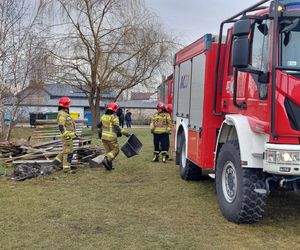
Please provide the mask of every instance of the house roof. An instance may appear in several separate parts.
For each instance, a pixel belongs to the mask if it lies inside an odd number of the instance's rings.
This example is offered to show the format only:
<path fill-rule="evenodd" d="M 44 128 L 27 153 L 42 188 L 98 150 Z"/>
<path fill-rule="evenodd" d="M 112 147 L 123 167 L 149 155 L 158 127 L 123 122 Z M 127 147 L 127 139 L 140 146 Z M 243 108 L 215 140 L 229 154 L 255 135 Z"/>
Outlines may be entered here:
<path fill-rule="evenodd" d="M 58 99 L 63 96 L 69 96 L 72 101 L 71 107 L 81 107 L 88 108 L 89 106 L 88 98 L 84 94 L 84 93 L 77 88 L 73 86 L 58 84 L 46 84 L 41 88 L 34 88 L 35 91 L 31 91 L 33 88 L 29 87 L 25 90 L 19 93 L 19 94 L 28 92 L 28 98 L 25 98 L 20 105 L 22 106 L 53 107 L 57 107 Z M 118 101 L 120 107 L 124 108 L 128 108 L 155 109 L 157 101 L 152 99 L 153 100 L 138 100 L 122 101 Z M 100 107 L 105 107 L 106 104 L 114 100 L 116 92 L 108 92 L 101 94 Z M 11 99 L 7 101 L 6 100 L 5 105 L 8 106 L 12 105 L 15 102 Z"/>
<path fill-rule="evenodd" d="M 132 92 L 131 95 L 131 100 L 149 100 L 150 98 L 154 93 L 146 92 Z"/>
<path fill-rule="evenodd" d="M 53 83 L 55 84 L 45 84 L 43 87 L 46 92 L 52 97 L 58 97 L 67 96 L 71 98 L 86 98 L 86 96 L 84 92 L 80 89 L 78 87 L 65 84 Z M 102 98 L 114 99 L 117 96 L 116 91 L 109 90 L 105 90 L 101 95 L 101 99 Z"/>

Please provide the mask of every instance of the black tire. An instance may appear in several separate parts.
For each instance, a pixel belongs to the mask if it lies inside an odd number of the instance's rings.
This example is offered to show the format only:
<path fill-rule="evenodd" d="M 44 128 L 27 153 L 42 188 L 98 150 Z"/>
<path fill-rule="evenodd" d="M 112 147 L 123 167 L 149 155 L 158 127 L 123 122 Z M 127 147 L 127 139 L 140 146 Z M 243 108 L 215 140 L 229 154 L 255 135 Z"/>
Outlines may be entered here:
<path fill-rule="evenodd" d="M 259 221 L 263 215 L 267 197 L 266 195 L 259 194 L 254 191 L 255 188 L 261 188 L 265 189 L 265 174 L 259 169 L 242 168 L 240 163 L 241 161 L 238 140 L 230 141 L 223 145 L 218 156 L 216 170 L 216 187 L 218 200 L 221 211 L 225 218 L 232 222 L 239 224 L 242 223 L 253 223 Z"/>
<path fill-rule="evenodd" d="M 202 176 L 202 173 L 201 168 L 196 165 L 188 160 L 185 155 L 186 155 L 186 140 L 184 135 L 182 133 L 179 140 L 179 150 L 178 154 L 179 158 L 180 174 L 181 178 L 185 180 L 200 180 Z"/>

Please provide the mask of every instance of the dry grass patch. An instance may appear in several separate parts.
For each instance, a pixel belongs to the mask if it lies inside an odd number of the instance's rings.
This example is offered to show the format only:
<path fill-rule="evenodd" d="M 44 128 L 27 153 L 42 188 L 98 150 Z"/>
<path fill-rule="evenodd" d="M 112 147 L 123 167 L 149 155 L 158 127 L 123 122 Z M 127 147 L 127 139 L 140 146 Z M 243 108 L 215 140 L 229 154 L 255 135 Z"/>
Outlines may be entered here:
<path fill-rule="evenodd" d="M 75 175 L 56 172 L 52 176 L 33 179 L 22 182 L 15 182 L 2 178 L 0 182 L 1 193 L 0 222 L 0 244 L 2 249 L 260 249 L 264 248 L 283 249 L 295 249 L 299 247 L 300 241 L 299 234 L 300 226 L 297 220 L 300 209 L 300 199 L 298 195 L 291 193 L 276 193 L 270 197 L 265 218 L 262 222 L 254 225 L 237 225 L 230 223 L 224 219 L 218 208 L 213 180 L 208 180 L 197 182 L 186 182 L 180 179 L 178 169 L 172 160 L 166 164 L 150 162 L 152 155 L 152 136 L 144 129 L 133 130 L 145 145 L 140 156 L 129 159 L 120 154 L 114 164 L 116 169 L 110 172 L 100 169 L 93 169 L 83 168 Z"/>

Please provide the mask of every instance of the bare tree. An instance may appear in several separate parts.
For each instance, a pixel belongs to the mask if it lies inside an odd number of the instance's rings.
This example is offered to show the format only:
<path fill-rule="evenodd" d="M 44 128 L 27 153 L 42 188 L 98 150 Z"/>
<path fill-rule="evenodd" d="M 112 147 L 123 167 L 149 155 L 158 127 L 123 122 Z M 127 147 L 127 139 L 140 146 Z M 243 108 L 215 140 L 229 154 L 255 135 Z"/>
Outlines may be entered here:
<path fill-rule="evenodd" d="M 25 95 L 14 94 L 27 88 L 30 82 L 42 83 L 41 72 L 41 65 L 43 65 L 40 60 L 45 60 L 45 55 L 43 47 L 44 43 L 37 34 L 38 30 L 34 25 L 36 23 L 38 14 L 42 6 L 40 1 L 32 1 L 22 0 L 18 1 L 10 0 L 2 0 L 0 4 L 0 89 L 2 90 L 0 96 L 0 102 L 1 138 L 9 140 L 12 129 L 19 110 L 20 104 L 31 94 Z M 5 113 L 9 113 L 11 121 L 9 127 L 4 126 L 4 120 Z M 5 102 L 10 104 L 9 107 L 4 107 Z M 39 64 L 39 69 L 35 66 Z M 36 88 L 30 88 L 33 90 Z"/>
<path fill-rule="evenodd" d="M 74 85 L 81 89 L 87 96 L 92 115 L 92 127 L 94 131 L 99 120 L 100 100 L 101 93 L 108 90 L 115 93 L 115 98 L 119 97 L 123 91 L 136 85 L 147 83 L 160 68 L 161 64 L 165 62 L 169 56 L 170 49 L 172 42 L 170 38 L 162 29 L 156 17 L 148 11 L 141 0 L 53 0 L 50 2 L 58 3 L 61 8 L 63 19 L 61 20 L 63 33 L 64 34 L 59 41 L 55 39 L 56 50 L 51 52 L 56 56 L 56 65 L 60 68 L 59 81 Z M 51 8 L 57 8 L 55 4 Z"/>

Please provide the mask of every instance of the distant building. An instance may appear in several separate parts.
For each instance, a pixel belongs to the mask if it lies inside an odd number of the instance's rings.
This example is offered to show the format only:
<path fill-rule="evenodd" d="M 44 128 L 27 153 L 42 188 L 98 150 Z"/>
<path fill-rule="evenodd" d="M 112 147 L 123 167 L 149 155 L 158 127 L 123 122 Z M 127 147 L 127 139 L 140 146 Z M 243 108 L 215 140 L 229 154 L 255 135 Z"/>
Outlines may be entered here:
<path fill-rule="evenodd" d="M 67 96 L 71 98 L 71 105 L 70 112 L 79 112 L 81 118 L 85 118 L 88 111 L 90 111 L 88 99 L 84 92 L 77 87 L 64 84 L 47 84 L 43 85 L 30 86 L 16 95 L 24 99 L 21 104 L 21 113 L 24 120 L 29 119 L 29 113 L 40 113 L 57 112 L 58 101 L 60 97 Z M 133 124 L 149 124 L 151 117 L 156 110 L 157 98 L 157 93 L 147 92 L 131 92 L 131 100 L 117 101 L 125 114 L 127 108 L 132 114 Z M 100 113 L 104 112 L 105 105 L 115 99 L 117 95 L 115 91 L 105 91 L 101 94 L 100 109 Z M 12 106 L 13 98 L 10 98 L 8 102 L 6 102 L 5 106 Z"/>
<path fill-rule="evenodd" d="M 149 100 L 153 98 L 151 98 L 154 94 L 155 96 L 155 93 L 149 92 L 131 92 L 131 100 Z"/>
<path fill-rule="evenodd" d="M 20 104 L 24 117 L 28 117 L 28 113 L 34 112 L 38 113 L 57 112 L 58 101 L 61 97 L 66 96 L 70 97 L 71 101 L 71 106 L 70 111 L 80 113 L 80 118 L 84 118 L 86 112 L 90 110 L 89 106 L 88 99 L 84 92 L 77 87 L 64 84 L 46 84 L 44 85 L 30 86 L 17 94 L 24 100 Z M 115 99 L 117 93 L 110 91 L 104 91 L 101 95 L 100 108 L 104 109 L 106 104 L 111 101 Z M 11 106 L 13 102 L 13 99 L 10 99 L 10 101 L 6 102 L 5 106 Z"/>

